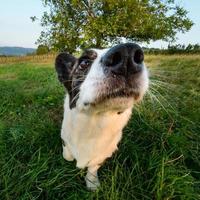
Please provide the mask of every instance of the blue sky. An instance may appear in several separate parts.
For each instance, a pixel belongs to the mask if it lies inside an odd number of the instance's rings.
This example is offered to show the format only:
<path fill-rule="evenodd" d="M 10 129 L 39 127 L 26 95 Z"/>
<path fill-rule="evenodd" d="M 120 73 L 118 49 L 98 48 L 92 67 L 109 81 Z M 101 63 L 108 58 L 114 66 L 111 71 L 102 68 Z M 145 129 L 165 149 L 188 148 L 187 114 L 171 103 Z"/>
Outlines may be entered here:
<path fill-rule="evenodd" d="M 13 46 L 32 47 L 36 47 L 35 42 L 39 36 L 42 29 L 40 25 L 39 21 L 33 23 L 30 18 L 32 16 L 36 16 L 41 19 L 42 14 L 45 10 L 41 0 L 0 0 L 0 46 Z M 195 24 L 192 28 L 188 33 L 182 34 L 181 33 L 177 34 L 177 39 L 178 37 L 177 43 L 182 43 L 186 44 L 191 43 L 200 43 L 200 0 L 177 0 L 177 3 L 183 5 L 184 8 L 189 11 L 188 16 L 192 19 Z M 156 42 L 152 42 L 149 46 L 158 47 L 166 47 L 168 44 L 162 41 L 158 41 Z"/>

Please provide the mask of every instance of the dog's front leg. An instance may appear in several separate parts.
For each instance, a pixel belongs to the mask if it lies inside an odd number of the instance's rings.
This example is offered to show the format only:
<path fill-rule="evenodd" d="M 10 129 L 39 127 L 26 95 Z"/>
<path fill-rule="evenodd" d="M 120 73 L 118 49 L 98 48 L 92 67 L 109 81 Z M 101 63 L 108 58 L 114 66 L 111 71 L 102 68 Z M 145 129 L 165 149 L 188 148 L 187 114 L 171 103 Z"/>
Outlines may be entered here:
<path fill-rule="evenodd" d="M 63 145 L 63 155 L 64 159 L 66 159 L 68 161 L 73 161 L 74 159 L 74 158 L 70 151 L 68 147 L 66 146 L 64 147 Z"/>
<path fill-rule="evenodd" d="M 98 177 L 97 170 L 99 169 L 100 165 L 96 165 L 88 167 L 88 169 L 87 174 L 85 178 L 86 182 L 86 185 L 88 189 L 93 191 L 97 189 L 100 185 L 100 183 Z"/>
<path fill-rule="evenodd" d="M 73 161 L 74 159 L 74 158 L 69 148 L 66 143 L 65 143 L 63 139 L 62 140 L 63 154 L 63 158 L 67 160 L 68 161 Z"/>

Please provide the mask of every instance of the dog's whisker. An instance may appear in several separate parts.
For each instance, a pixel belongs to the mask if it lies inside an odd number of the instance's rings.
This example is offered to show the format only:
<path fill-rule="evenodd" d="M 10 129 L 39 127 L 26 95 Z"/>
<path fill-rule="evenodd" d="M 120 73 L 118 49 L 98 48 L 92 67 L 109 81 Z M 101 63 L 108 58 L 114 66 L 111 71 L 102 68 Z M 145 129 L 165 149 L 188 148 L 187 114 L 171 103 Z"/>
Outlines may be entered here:
<path fill-rule="evenodd" d="M 72 105 L 78 96 L 79 96 L 80 92 L 78 92 L 73 98 L 71 101 L 71 103 Z"/>
<path fill-rule="evenodd" d="M 157 101 L 155 102 L 159 102 L 158 103 L 168 115 L 169 117 L 173 119 L 173 118 L 166 108 L 163 104 L 159 99 L 157 96 L 158 95 L 156 95 L 151 92 L 151 96 Z"/>
<path fill-rule="evenodd" d="M 158 88 L 163 91 L 164 90 L 170 91 L 173 87 L 168 86 L 164 84 L 165 85 L 159 84 L 161 83 L 156 83 L 152 81 L 150 84 L 149 88 L 151 88 L 149 89 L 153 88 L 157 89 Z"/>
<path fill-rule="evenodd" d="M 156 72 L 163 74 L 168 74 L 172 75 L 177 74 L 177 75 L 181 73 L 176 70 L 171 70 L 167 69 L 169 70 L 162 69 L 162 70 L 159 68 L 160 69 L 156 68 L 151 68 L 149 69 L 150 73 L 153 72 L 153 73 Z"/>
<path fill-rule="evenodd" d="M 150 77 L 158 77 L 164 79 L 169 79 L 173 77 L 173 78 L 178 77 L 178 74 L 170 74 L 170 76 L 165 73 L 164 74 L 155 72 L 150 72 Z"/>
<path fill-rule="evenodd" d="M 152 83 L 156 84 L 154 83 L 159 84 L 166 87 L 179 87 L 179 85 L 171 83 L 166 82 L 159 80 L 152 80 L 150 84 Z"/>
<path fill-rule="evenodd" d="M 158 97 L 162 98 L 163 103 L 165 103 L 174 111 L 175 111 L 174 107 L 168 102 L 170 101 L 167 101 L 167 100 L 158 90 L 151 88 L 154 93 L 155 91 L 155 95 Z"/>

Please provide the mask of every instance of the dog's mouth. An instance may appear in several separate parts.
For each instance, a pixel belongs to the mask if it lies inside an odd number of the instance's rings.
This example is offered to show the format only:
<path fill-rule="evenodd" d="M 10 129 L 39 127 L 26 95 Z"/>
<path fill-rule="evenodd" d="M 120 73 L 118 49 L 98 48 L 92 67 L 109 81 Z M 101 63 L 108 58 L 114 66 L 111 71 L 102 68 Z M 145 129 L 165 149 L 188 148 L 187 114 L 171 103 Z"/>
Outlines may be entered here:
<path fill-rule="evenodd" d="M 118 97 L 123 98 L 130 98 L 128 97 L 138 98 L 139 94 L 139 93 L 132 90 L 123 89 L 123 90 L 116 91 L 112 92 L 108 92 L 108 93 L 102 95 L 99 99 L 102 100 L 116 98 L 120 98 Z"/>
<path fill-rule="evenodd" d="M 105 103 L 106 101 L 118 99 L 124 99 L 124 100 L 132 98 L 133 99 L 136 101 L 140 98 L 140 96 L 139 92 L 136 91 L 132 89 L 120 89 L 118 90 L 113 90 L 112 92 L 112 90 L 105 92 L 100 92 L 98 96 L 97 97 L 94 102 L 85 102 L 84 105 L 88 105 L 95 106 L 102 103 Z"/>

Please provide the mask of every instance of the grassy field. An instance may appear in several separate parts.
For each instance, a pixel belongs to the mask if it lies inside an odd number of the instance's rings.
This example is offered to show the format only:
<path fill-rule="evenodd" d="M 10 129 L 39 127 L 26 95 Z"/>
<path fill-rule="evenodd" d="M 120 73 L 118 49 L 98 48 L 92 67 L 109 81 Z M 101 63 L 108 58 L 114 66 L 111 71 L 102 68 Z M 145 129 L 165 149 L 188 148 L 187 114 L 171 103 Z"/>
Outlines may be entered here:
<path fill-rule="evenodd" d="M 28 62 L 0 65 L 0 200 L 32 200 L 41 199 L 48 200 L 84 199 L 115 200 L 140 200 L 144 199 L 167 200 L 175 199 L 196 200 L 200 199 L 200 56 L 160 56 L 147 56 L 146 62 L 149 67 L 151 76 L 151 89 L 141 104 L 133 110 L 133 115 L 128 125 L 124 130 L 123 140 L 119 143 L 119 151 L 114 154 L 112 158 L 107 160 L 99 172 L 101 186 L 97 192 L 87 192 L 84 180 L 85 171 L 76 169 L 75 164 L 64 160 L 61 155 L 61 148 L 60 131 L 63 109 L 64 88 L 58 83 L 54 69 L 53 63 L 32 63 Z"/>

